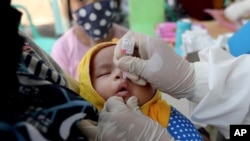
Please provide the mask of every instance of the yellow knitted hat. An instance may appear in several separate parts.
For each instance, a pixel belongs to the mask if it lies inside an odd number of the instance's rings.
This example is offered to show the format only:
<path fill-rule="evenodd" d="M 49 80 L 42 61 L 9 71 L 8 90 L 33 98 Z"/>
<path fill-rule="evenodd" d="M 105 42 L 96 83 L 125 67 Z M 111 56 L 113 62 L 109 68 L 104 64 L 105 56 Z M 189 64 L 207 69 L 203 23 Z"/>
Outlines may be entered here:
<path fill-rule="evenodd" d="M 116 45 L 118 41 L 118 39 L 114 39 L 112 40 L 113 41 L 100 43 L 89 49 L 80 62 L 79 66 L 78 67 L 79 82 L 80 92 L 80 96 L 82 97 L 91 103 L 95 107 L 99 110 L 98 111 L 102 110 L 102 109 L 104 105 L 105 101 L 96 91 L 93 87 L 90 76 L 90 63 L 92 58 L 97 52 L 106 47 L 113 46 L 111 45 Z"/>

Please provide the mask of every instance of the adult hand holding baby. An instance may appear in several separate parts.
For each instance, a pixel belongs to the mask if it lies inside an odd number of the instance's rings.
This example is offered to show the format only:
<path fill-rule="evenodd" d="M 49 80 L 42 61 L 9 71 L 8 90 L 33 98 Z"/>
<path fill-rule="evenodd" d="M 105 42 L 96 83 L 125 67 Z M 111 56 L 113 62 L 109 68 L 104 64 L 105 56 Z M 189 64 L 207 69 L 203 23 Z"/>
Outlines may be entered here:
<path fill-rule="evenodd" d="M 129 73 L 130 74 L 126 76 L 135 83 L 142 85 L 146 84 L 145 80 L 150 83 L 154 87 L 166 93 L 171 94 L 177 94 L 181 97 L 182 94 L 186 96 L 187 93 L 191 93 L 193 91 L 194 83 L 194 69 L 193 65 L 186 60 L 176 54 L 171 46 L 170 46 L 164 41 L 158 38 L 156 38 L 142 34 L 133 32 L 130 31 L 123 36 L 119 41 L 114 52 L 114 61 L 117 66 L 121 69 Z M 131 39 L 135 40 L 135 50 L 139 50 L 138 51 L 140 57 L 127 56 L 123 56 L 121 51 L 122 47 L 122 43 L 123 39 Z"/>

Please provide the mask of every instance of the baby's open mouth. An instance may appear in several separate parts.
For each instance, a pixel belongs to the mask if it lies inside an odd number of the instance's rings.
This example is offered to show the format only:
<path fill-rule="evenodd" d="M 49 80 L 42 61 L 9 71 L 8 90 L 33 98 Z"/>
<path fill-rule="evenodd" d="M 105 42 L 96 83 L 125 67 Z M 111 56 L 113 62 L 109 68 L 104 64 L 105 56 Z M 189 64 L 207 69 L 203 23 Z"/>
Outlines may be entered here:
<path fill-rule="evenodd" d="M 125 88 L 121 88 L 119 91 L 119 92 L 126 91 L 128 90 Z"/>
<path fill-rule="evenodd" d="M 121 83 L 123 84 L 120 84 L 117 91 L 116 96 L 122 97 L 124 99 L 130 96 L 127 84 L 125 83 Z"/>

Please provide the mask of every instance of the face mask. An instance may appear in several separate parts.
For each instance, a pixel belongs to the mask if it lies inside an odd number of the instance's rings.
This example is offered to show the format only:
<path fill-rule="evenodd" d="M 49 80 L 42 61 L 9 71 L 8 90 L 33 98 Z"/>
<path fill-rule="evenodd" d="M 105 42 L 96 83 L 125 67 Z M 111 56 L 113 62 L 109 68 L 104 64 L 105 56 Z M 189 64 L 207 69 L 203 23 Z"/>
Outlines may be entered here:
<path fill-rule="evenodd" d="M 112 26 L 113 22 L 114 22 L 117 10 L 117 2 L 113 0 L 104 0 L 102 1 L 93 3 L 83 7 L 77 10 L 73 13 L 74 18 L 78 24 L 82 27 L 91 38 L 96 41 L 102 39 L 106 37 L 109 31 L 109 30 Z"/>

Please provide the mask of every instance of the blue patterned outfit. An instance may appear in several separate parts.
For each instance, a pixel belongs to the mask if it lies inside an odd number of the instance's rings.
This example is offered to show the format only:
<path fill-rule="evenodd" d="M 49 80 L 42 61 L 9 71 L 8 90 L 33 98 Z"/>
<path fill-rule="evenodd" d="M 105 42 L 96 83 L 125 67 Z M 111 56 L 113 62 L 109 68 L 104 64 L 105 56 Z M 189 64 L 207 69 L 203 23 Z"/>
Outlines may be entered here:
<path fill-rule="evenodd" d="M 63 77 L 55 71 L 49 68 L 45 63 L 34 56 L 35 52 L 33 51 L 22 53 L 22 58 L 16 73 L 18 80 L 18 90 L 8 95 L 7 100 L 6 111 L 2 112 L 0 119 L 0 140 L 23 141 L 35 141 L 42 140 L 40 141 L 54 140 L 59 141 L 64 140 L 73 140 L 77 141 L 88 140 L 79 131 L 76 126 L 76 123 L 82 119 L 90 119 L 97 122 L 98 116 L 94 107 L 74 92 L 66 87 L 66 83 Z"/>

